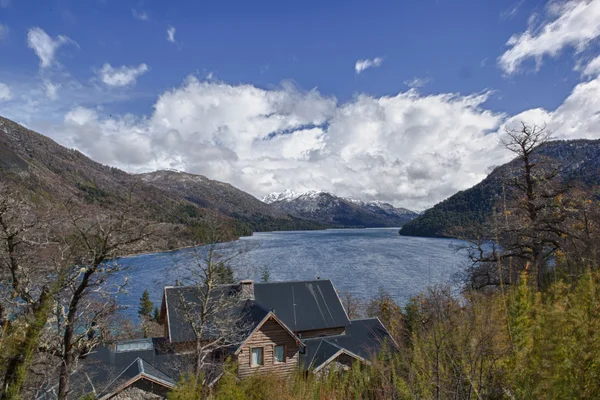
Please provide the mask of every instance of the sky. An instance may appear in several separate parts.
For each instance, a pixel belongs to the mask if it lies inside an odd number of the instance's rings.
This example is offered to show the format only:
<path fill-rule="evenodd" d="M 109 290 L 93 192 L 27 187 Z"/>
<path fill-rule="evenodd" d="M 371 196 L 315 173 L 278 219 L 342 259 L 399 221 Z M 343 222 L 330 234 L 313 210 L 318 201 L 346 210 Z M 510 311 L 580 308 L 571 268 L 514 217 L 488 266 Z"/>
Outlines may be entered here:
<path fill-rule="evenodd" d="M 494 168 L 512 157 L 500 144 L 503 133 L 521 123 L 544 124 L 556 139 L 600 138 L 600 0 L 541 1 L 529 0 L 312 1 L 250 1 L 0 0 L 0 115 L 10 118 L 102 163 L 136 173 L 162 169 L 176 169 L 225 181 L 260 198 L 272 192 L 320 190 L 367 201 L 379 200 L 420 211 L 480 181 Z"/>

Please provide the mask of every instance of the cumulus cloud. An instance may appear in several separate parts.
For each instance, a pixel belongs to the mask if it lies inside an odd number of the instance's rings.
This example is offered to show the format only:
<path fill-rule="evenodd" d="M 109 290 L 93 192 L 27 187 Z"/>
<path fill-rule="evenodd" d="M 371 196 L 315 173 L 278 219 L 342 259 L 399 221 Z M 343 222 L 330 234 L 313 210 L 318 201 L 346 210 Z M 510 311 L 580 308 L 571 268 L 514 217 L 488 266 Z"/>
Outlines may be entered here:
<path fill-rule="evenodd" d="M 432 82 L 432 79 L 428 77 L 415 77 L 407 81 L 402 82 L 406 85 L 411 88 L 417 88 L 422 87 L 431 82 Z"/>
<path fill-rule="evenodd" d="M 464 96 L 449 94 L 422 96 L 412 90 L 388 97 L 359 96 L 350 102 L 342 104 L 315 91 L 303 92 L 290 85 L 271 90 L 260 89 L 250 85 L 235 85 L 189 78 L 181 87 L 162 93 L 149 117 L 140 118 L 129 115 L 107 119 L 96 110 L 78 107 L 66 115 L 64 129 L 70 135 L 71 144 L 97 160 L 136 172 L 161 168 L 174 168 L 202 174 L 231 183 L 258 196 L 288 188 L 299 190 L 322 188 L 342 195 L 384 200 L 419 209 L 470 186 L 485 176 L 485 165 L 503 161 L 502 152 L 492 151 L 499 144 L 494 132 L 505 116 L 481 108 L 489 93 Z M 495 160 L 490 154 L 500 154 Z"/>
<path fill-rule="evenodd" d="M 563 2 L 551 2 L 548 8 L 548 18 L 537 27 L 533 21 L 524 33 L 514 35 L 508 40 L 507 44 L 510 48 L 498 58 L 498 63 L 505 73 L 510 74 L 516 73 L 523 62 L 531 58 L 535 59 L 537 67 L 541 65 L 544 56 L 556 57 L 565 47 L 572 47 L 579 53 L 588 47 L 600 35 L 600 0 L 571 0 Z"/>
<path fill-rule="evenodd" d="M 176 28 L 175 28 L 171 26 L 167 30 L 167 40 L 172 43 L 176 43 L 175 38 Z"/>
<path fill-rule="evenodd" d="M 53 39 L 42 29 L 38 27 L 34 27 L 29 30 L 27 38 L 27 42 L 29 47 L 34 50 L 34 51 L 40 60 L 40 68 L 48 68 L 54 61 L 56 51 L 65 44 L 70 43 L 77 44 L 66 36 L 60 35 L 55 39 Z"/>
<path fill-rule="evenodd" d="M 0 101 L 6 101 L 12 99 L 12 93 L 9 86 L 8 85 L 4 83 L 0 83 Z"/>
<path fill-rule="evenodd" d="M 369 68 L 373 68 L 381 66 L 383 62 L 383 58 L 379 57 L 377 57 L 373 59 L 369 59 L 357 60 L 355 64 L 355 68 L 356 74 L 360 74 L 361 73 L 365 70 Z"/>
<path fill-rule="evenodd" d="M 8 26 L 1 24 L 0 25 L 0 40 L 1 40 L 8 36 L 9 29 Z"/>
<path fill-rule="evenodd" d="M 98 75 L 101 81 L 108 86 L 119 87 L 127 86 L 135 84 L 138 77 L 139 77 L 149 70 L 147 64 L 141 64 L 138 66 L 130 66 L 112 67 L 109 63 L 105 63 L 98 73 Z"/>
<path fill-rule="evenodd" d="M 489 92 L 466 95 L 444 93 L 425 96 L 413 89 L 391 96 L 377 97 L 361 94 L 345 104 L 315 91 L 302 91 L 289 84 L 269 90 L 249 85 L 234 85 L 216 81 L 202 81 L 190 76 L 181 86 L 164 92 L 155 102 L 152 113 L 146 116 L 127 115 L 108 117 L 98 109 L 77 107 L 67 114 L 59 131 L 68 137 L 67 144 L 77 148 L 98 161 L 134 172 L 171 168 L 202 174 L 229 183 L 260 197 L 273 191 L 323 189 L 341 195 L 370 200 L 381 199 L 397 205 L 420 210 L 473 185 L 485 177 L 491 167 L 508 161 L 512 155 L 500 146 L 500 137 L 505 127 L 522 121 L 547 125 L 558 139 L 599 138 L 600 127 L 600 77 L 579 84 L 556 110 L 534 109 L 512 116 L 492 111 L 485 107 Z"/>

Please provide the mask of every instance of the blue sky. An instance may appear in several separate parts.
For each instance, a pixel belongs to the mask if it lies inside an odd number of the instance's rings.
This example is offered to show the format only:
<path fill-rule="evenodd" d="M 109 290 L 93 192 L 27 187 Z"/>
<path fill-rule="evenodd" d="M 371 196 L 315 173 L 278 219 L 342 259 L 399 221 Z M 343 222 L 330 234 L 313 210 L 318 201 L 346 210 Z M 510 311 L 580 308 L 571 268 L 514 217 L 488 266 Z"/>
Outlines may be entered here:
<path fill-rule="evenodd" d="M 594 99 L 600 65 L 597 39 L 600 34 L 600 1 L 469 0 L 255 2 L 240 1 L 196 2 L 85 0 L 0 0 L 0 115 L 12 118 L 104 163 L 137 172 L 160 168 L 178 168 L 229 182 L 260 197 L 272 191 L 322 189 L 366 200 L 381 199 L 420 210 L 482 179 L 492 166 L 509 157 L 496 145 L 503 128 L 516 120 L 547 123 L 558 138 L 599 137 L 596 119 L 598 103 Z"/>

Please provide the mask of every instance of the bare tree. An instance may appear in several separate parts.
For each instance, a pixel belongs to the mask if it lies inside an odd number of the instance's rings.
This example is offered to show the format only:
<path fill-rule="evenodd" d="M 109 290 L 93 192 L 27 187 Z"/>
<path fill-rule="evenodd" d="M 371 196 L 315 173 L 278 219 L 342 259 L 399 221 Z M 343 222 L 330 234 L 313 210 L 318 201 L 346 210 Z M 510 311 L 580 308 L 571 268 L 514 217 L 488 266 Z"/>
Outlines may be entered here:
<path fill-rule="evenodd" d="M 340 296 L 343 305 L 347 313 L 349 319 L 357 319 L 362 317 L 364 305 L 363 302 L 351 293 L 349 292 L 342 292 Z"/>
<path fill-rule="evenodd" d="M 471 284 L 478 288 L 489 284 L 499 285 L 514 281 L 525 265 L 529 262 L 536 277 L 534 282 L 539 289 L 543 288 L 548 272 L 549 261 L 562 246 L 562 237 L 567 234 L 564 223 L 568 217 L 563 196 L 569 188 L 561 181 L 560 168 L 555 165 L 552 160 L 539 154 L 538 149 L 550 140 L 551 136 L 545 126 L 529 125 L 522 123 L 521 128 L 506 131 L 503 145 L 517 156 L 518 168 L 510 169 L 504 179 L 505 191 L 494 216 L 487 226 L 488 235 L 478 237 L 468 251 L 473 264 L 470 274 Z"/>
<path fill-rule="evenodd" d="M 190 276 L 185 282 L 187 286 L 178 291 L 179 295 L 177 306 L 184 320 L 189 326 L 193 335 L 193 346 L 194 357 L 192 370 L 195 378 L 196 385 L 201 385 L 200 392 L 202 396 L 206 395 L 204 388 L 206 377 L 202 376 L 214 363 L 221 364 L 227 349 L 240 344 L 248 333 L 250 326 L 246 313 L 246 301 L 250 296 L 245 296 L 238 285 L 233 283 L 233 274 L 229 263 L 243 251 L 241 250 L 230 252 L 226 255 L 217 249 L 223 237 L 223 229 L 222 222 L 208 217 L 206 221 L 204 236 L 200 238 L 205 245 L 200 247 L 197 242 L 193 249 L 193 259 L 188 270 Z"/>
<path fill-rule="evenodd" d="M 380 288 L 378 294 L 367 303 L 366 308 L 366 315 L 369 317 L 378 317 L 389 332 L 396 343 L 401 343 L 403 338 L 404 331 L 403 320 L 404 320 L 401 307 L 396 302 L 391 295 L 382 288 Z"/>
<path fill-rule="evenodd" d="M 134 217 L 133 195 L 135 188 L 131 189 L 125 205 L 118 214 L 90 215 L 84 208 L 67 204 L 68 223 L 73 233 L 65 239 L 69 250 L 68 256 L 70 267 L 65 281 L 64 288 L 59 297 L 59 305 L 56 316 L 57 326 L 60 337 L 56 347 L 56 353 L 60 358 L 58 398 L 65 399 L 70 391 L 70 376 L 74 372 L 78 358 L 87 353 L 101 341 L 98 334 L 102 329 L 101 322 L 118 308 L 114 297 L 121 292 L 125 284 L 108 284 L 109 278 L 121 270 L 121 266 L 115 258 L 124 252 L 135 253 L 143 249 L 147 240 L 153 233 L 153 224 Z"/>
<path fill-rule="evenodd" d="M 57 242 L 53 241 L 51 229 L 40 215 L 40 211 L 31 208 L 19 193 L 3 185 L 0 189 L 0 345 L 3 376 L 1 399 L 13 399 L 19 397 L 27 378 L 29 370 L 44 328 L 48 320 L 54 296 L 60 289 L 64 275 L 61 270 L 56 268 L 59 254 Z"/>

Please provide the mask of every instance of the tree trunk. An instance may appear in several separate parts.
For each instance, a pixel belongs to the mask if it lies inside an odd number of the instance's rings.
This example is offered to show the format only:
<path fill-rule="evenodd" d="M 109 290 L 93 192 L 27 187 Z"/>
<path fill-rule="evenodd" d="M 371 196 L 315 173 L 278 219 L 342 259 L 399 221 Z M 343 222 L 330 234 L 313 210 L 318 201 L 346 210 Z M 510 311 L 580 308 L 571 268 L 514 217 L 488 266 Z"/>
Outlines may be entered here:
<path fill-rule="evenodd" d="M 536 242 L 533 247 L 533 264 L 535 268 L 534 274 L 536 278 L 537 290 L 541 290 L 543 288 L 544 280 L 546 272 L 546 264 L 543 255 L 543 247 L 542 243 Z"/>
<path fill-rule="evenodd" d="M 36 348 L 44 327 L 46 324 L 52 303 L 52 297 L 50 291 L 46 288 L 44 288 L 36 305 L 33 312 L 33 320 L 26 330 L 26 334 L 24 340 L 18 347 L 16 353 L 12 356 L 8 362 L 4 380 L 5 384 L 4 390 L 0 396 L 0 400 L 19 399 L 22 388 L 27 376 L 27 371 L 31 363 Z"/>
<path fill-rule="evenodd" d="M 64 400 L 67 398 L 70 388 L 70 377 L 73 358 L 73 346 L 74 324 L 79 303 L 83 296 L 85 290 L 88 286 L 91 277 L 102 260 L 95 260 L 94 265 L 86 270 L 80 283 L 74 292 L 70 304 L 66 322 L 65 331 L 63 335 L 63 351 L 60 370 L 58 398 Z"/>
<path fill-rule="evenodd" d="M 70 388 L 70 378 L 72 359 L 72 345 L 73 333 L 74 313 L 69 312 L 63 340 L 63 351 L 60 369 L 59 387 L 58 398 L 62 400 L 67 398 Z"/>

